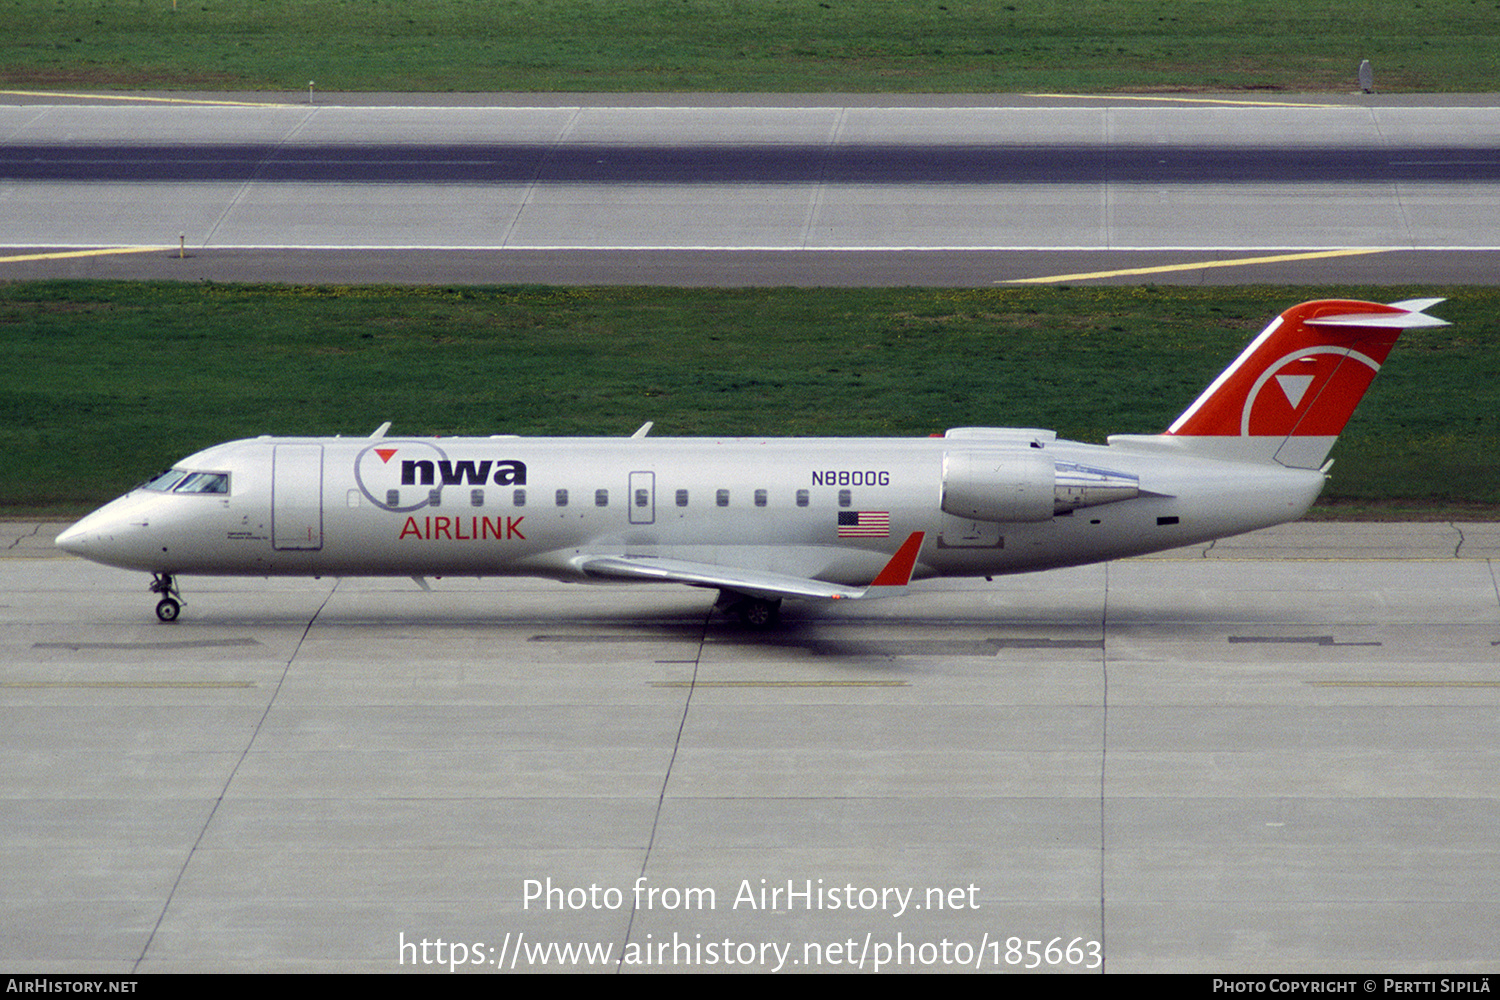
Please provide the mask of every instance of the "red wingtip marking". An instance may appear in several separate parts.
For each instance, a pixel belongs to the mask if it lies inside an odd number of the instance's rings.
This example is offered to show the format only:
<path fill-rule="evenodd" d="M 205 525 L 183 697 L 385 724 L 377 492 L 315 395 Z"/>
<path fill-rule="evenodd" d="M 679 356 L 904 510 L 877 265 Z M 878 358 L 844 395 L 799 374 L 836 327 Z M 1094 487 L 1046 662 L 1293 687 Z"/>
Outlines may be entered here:
<path fill-rule="evenodd" d="M 391 458 L 396 453 L 397 449 L 393 448 L 378 448 L 374 450 L 380 457 L 383 463 L 388 463 Z"/>
<path fill-rule="evenodd" d="M 904 587 L 909 583 L 915 563 L 926 534 L 919 531 L 911 534 L 869 586 L 887 586 Z"/>

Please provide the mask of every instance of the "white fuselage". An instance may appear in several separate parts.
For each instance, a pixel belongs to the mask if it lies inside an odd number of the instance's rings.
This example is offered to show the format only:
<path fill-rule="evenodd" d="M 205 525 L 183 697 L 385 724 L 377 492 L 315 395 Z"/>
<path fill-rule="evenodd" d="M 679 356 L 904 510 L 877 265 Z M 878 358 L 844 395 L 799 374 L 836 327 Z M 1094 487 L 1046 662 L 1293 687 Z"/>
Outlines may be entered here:
<path fill-rule="evenodd" d="M 621 438 L 258 438 L 219 445 L 184 459 L 179 469 L 228 474 L 225 492 L 186 493 L 138 488 L 84 519 L 65 535 L 68 550 L 111 565 L 155 572 L 242 575 L 526 575 L 583 580 L 582 561 L 607 555 L 684 560 L 849 584 L 866 584 L 910 533 L 926 533 L 913 577 L 996 575 L 1078 564 L 1171 548 L 1292 520 L 1306 512 L 1325 480 L 1319 471 L 1206 458 L 1181 449 L 1164 437 L 1117 438 L 1109 447 L 1059 441 L 1046 431 L 977 429 L 940 438 L 893 439 Z M 1034 496 L 1014 501 L 1024 520 L 962 509 L 956 477 L 994 457 L 1029 470 L 1078 465 L 1139 481 L 1130 498 L 1052 512 L 1050 480 L 1042 484 L 1049 505 L 1038 514 Z"/>
<path fill-rule="evenodd" d="M 368 438 L 258 438 L 209 447 L 58 535 L 58 547 L 102 563 L 153 572 L 158 618 L 174 621 L 180 609 L 177 574 L 332 575 L 529 575 L 569 580 L 678 583 L 720 590 L 718 605 L 754 625 L 770 624 L 782 599 L 860 599 L 901 594 L 912 580 L 942 576 L 992 576 L 1087 563 L 1207 541 L 1299 518 L 1324 485 L 1327 454 L 1403 330 L 1445 325 L 1422 311 L 1441 300 L 1413 299 L 1390 304 L 1325 299 L 1295 305 L 1278 315 L 1162 435 L 1113 435 L 1104 447 L 1058 440 L 1053 432 L 1028 428 L 956 427 L 941 437 L 882 439 L 649 438 L 649 423 L 630 438 L 386 438 L 387 423 Z"/>

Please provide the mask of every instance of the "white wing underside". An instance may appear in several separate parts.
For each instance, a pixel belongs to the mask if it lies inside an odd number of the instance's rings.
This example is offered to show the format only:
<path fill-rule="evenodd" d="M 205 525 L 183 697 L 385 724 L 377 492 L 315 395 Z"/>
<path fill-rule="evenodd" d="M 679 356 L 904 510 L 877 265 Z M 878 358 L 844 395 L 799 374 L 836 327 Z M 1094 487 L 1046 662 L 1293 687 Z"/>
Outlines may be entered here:
<path fill-rule="evenodd" d="M 727 590 L 757 598 L 856 599 L 895 596 L 903 592 L 910 580 L 924 536 L 923 532 L 914 532 L 868 586 L 858 587 L 767 571 L 669 558 L 618 555 L 585 557 L 578 561 L 578 567 L 586 575 L 597 579 L 627 582 L 667 582 Z"/>
<path fill-rule="evenodd" d="M 855 588 L 801 577 L 666 558 L 606 556 L 587 559 L 580 567 L 587 576 L 608 580 L 668 582 L 732 590 L 750 596 L 768 598 L 784 597 L 805 598 L 852 599 L 862 597 L 866 588 Z"/>

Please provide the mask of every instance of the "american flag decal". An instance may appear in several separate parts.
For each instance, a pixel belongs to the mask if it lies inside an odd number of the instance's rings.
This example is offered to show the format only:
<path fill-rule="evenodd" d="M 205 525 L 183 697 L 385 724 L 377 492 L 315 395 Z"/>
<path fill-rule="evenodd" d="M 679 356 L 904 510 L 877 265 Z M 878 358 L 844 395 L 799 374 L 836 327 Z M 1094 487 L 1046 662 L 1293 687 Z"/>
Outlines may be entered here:
<path fill-rule="evenodd" d="M 888 511 L 839 511 L 838 516 L 838 538 L 883 538 L 890 536 L 890 515 Z"/>

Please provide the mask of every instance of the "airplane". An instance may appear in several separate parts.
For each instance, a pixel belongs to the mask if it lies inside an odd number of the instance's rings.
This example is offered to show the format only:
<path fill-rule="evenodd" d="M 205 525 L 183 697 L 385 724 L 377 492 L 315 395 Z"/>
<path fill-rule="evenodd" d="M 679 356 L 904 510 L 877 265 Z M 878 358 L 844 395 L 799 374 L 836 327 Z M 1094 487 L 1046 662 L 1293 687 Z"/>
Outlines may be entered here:
<path fill-rule="evenodd" d="M 1448 325 L 1424 311 L 1443 299 L 1415 299 L 1391 304 L 1326 299 L 1296 305 L 1275 318 L 1162 434 L 1112 434 L 1104 446 L 1073 442 L 1037 428 L 960 427 L 926 439 L 650 438 L 651 422 L 628 438 L 388 437 L 389 422 L 367 437 L 258 437 L 201 450 L 81 520 L 55 539 L 60 549 L 110 566 L 150 572 L 160 622 L 176 621 L 183 601 L 176 579 L 189 574 L 256 576 L 408 576 L 425 589 L 427 576 L 530 576 L 580 582 L 666 582 L 719 590 L 717 608 L 759 628 L 776 622 L 782 600 L 854 600 L 901 595 L 912 582 L 938 577 L 985 577 L 1091 563 L 1198 543 L 1298 519 L 1325 485 L 1329 451 L 1403 330 Z"/>

